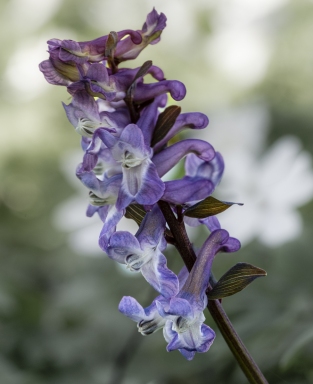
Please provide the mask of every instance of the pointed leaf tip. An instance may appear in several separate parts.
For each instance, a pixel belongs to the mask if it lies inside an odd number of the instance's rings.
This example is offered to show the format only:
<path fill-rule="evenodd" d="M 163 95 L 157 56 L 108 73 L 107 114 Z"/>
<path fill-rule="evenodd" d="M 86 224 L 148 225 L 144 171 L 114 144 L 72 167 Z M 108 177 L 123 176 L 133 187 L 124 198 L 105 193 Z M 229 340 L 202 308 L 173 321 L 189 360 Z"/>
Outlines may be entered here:
<path fill-rule="evenodd" d="M 233 295 L 238 292 L 242 290 L 251 283 L 257 278 L 267 275 L 266 271 L 260 268 L 247 263 L 238 263 L 228 270 L 219 280 L 213 288 L 207 295 L 210 300 L 221 299 L 225 297 Z"/>
<path fill-rule="evenodd" d="M 217 199 L 211 196 L 210 196 L 192 206 L 188 208 L 184 211 L 184 215 L 189 217 L 202 219 L 211 216 L 213 216 L 222 212 L 229 208 L 234 204 L 239 205 L 244 205 L 241 203 L 237 203 L 220 201 Z"/>

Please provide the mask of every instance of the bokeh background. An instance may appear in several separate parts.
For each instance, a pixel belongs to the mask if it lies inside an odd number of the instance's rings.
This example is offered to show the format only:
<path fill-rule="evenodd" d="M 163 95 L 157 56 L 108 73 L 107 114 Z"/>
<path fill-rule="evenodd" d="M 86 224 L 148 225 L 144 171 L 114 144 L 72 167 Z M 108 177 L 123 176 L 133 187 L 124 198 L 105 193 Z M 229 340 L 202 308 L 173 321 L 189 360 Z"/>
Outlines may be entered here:
<path fill-rule="evenodd" d="M 188 96 L 180 103 L 184 112 L 195 111 L 206 113 L 210 119 L 209 127 L 197 135 L 211 142 L 224 156 L 226 163 L 225 178 L 214 193 L 216 198 L 245 203 L 219 215 L 223 226 L 242 241 L 242 250 L 236 254 L 218 256 L 214 264 L 214 274 L 219 277 L 236 262 L 245 261 L 266 269 L 268 274 L 237 295 L 222 301 L 235 327 L 270 383 L 313 383 L 313 259 L 312 255 L 313 207 L 313 87 L 313 4 L 311 0 L 193 0 L 147 0 L 0 0 L 1 79 L 0 201 L 0 320 L 0 382 L 4 384 L 103 384 L 246 383 L 245 379 L 207 312 L 207 323 L 217 331 L 216 341 L 208 353 L 198 355 L 189 363 L 177 352 L 167 353 L 161 331 L 146 338 L 137 333 L 135 324 L 118 313 L 117 305 L 123 295 L 130 295 L 146 306 L 155 295 L 140 275 L 127 273 L 111 261 L 97 248 L 97 237 L 101 226 L 98 220 L 85 217 L 87 195 L 73 175 L 81 156 L 80 139 L 66 118 L 60 102 L 70 103 L 70 99 L 64 88 L 46 84 L 37 64 L 48 57 L 46 43 L 49 38 L 88 40 L 106 34 L 112 30 L 139 29 L 153 6 L 169 18 L 159 45 L 147 47 L 133 65 L 140 65 L 149 58 L 164 70 L 167 78 L 184 81 Z M 176 271 L 181 263 L 173 249 L 168 248 L 169 265 Z M 206 234 L 193 232 L 189 234 L 197 245 Z"/>

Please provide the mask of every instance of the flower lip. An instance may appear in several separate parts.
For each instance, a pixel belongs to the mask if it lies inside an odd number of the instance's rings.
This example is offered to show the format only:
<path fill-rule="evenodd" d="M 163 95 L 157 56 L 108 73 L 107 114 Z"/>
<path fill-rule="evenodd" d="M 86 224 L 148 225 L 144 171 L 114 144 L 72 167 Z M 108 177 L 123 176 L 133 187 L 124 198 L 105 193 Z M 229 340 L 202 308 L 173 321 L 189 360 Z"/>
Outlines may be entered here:
<path fill-rule="evenodd" d="M 191 320 L 187 318 L 180 316 L 173 322 L 173 327 L 176 332 L 181 334 L 189 330 L 192 325 L 198 320 L 198 317 L 195 317 Z"/>
<path fill-rule="evenodd" d="M 161 318 L 157 317 L 150 320 L 142 320 L 137 324 L 138 332 L 145 336 L 149 335 L 157 331 L 164 325 L 164 320 Z M 162 326 L 161 324 L 162 322 Z"/>
<path fill-rule="evenodd" d="M 121 163 L 121 166 L 127 169 L 136 167 L 137 166 L 141 165 L 144 160 L 147 159 L 147 156 L 143 157 L 137 157 L 136 154 L 128 150 L 125 150 L 121 156 L 121 159 L 116 161 L 119 163 Z"/>
<path fill-rule="evenodd" d="M 101 127 L 101 123 L 89 120 L 90 119 L 84 118 L 79 118 L 75 129 L 80 135 L 88 137 L 92 137 L 94 132 L 97 128 Z"/>

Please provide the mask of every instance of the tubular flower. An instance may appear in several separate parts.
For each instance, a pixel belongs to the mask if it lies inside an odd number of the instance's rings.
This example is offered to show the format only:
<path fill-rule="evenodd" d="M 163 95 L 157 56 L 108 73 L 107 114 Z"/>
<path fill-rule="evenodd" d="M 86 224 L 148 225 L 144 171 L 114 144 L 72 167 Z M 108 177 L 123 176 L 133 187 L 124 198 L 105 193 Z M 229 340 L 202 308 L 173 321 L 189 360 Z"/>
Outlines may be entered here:
<path fill-rule="evenodd" d="M 119 311 L 123 314 L 137 323 L 137 327 L 139 332 L 143 335 L 148 335 L 153 333 L 157 331 L 165 326 L 167 320 L 159 314 L 156 304 L 157 301 L 162 298 L 162 295 L 155 297 L 151 304 L 151 305 L 144 309 L 133 297 L 127 296 L 123 297 L 119 305 Z M 184 284 L 189 274 L 187 268 L 184 266 L 178 275 L 179 287 L 181 288 Z"/>
<path fill-rule="evenodd" d="M 160 298 L 156 303 L 159 314 L 167 320 L 164 329 L 164 337 L 168 343 L 167 350 L 170 351 L 178 349 L 188 360 L 192 360 L 196 352 L 206 352 L 210 347 L 215 337 L 214 331 L 208 326 L 203 323 L 205 319 L 203 312 L 207 304 L 207 297 L 205 292 L 208 286 L 212 263 L 215 256 L 219 251 L 230 252 L 235 252 L 240 248 L 240 244 L 238 240 L 230 237 L 227 231 L 220 229 L 213 232 L 205 242 L 202 247 L 195 263 L 185 283 L 176 297 L 168 298 Z"/>
<path fill-rule="evenodd" d="M 139 228 L 135 236 L 125 231 L 117 231 L 111 236 L 106 251 L 110 257 L 120 263 L 125 264 L 132 271 L 140 271 L 147 281 L 159 292 L 165 297 L 170 297 L 176 295 L 178 291 L 178 281 L 176 275 L 171 271 L 167 267 L 166 259 L 162 252 L 166 247 L 166 243 L 164 238 L 165 224 L 165 219 L 156 204 L 152 211 L 147 213 Z"/>

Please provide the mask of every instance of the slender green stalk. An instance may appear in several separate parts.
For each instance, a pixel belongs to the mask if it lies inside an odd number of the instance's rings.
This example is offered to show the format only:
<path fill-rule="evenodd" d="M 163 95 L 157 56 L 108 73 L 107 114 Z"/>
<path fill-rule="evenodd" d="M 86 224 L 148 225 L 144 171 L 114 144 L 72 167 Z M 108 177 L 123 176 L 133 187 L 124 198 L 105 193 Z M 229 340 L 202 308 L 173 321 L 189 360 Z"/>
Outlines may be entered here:
<path fill-rule="evenodd" d="M 208 308 L 212 317 L 216 323 L 221 333 L 245 375 L 251 384 L 269 384 L 236 332 L 222 306 L 218 300 L 209 300 L 207 308 Z M 194 251 L 188 237 L 180 212 L 178 212 L 178 218 L 176 218 L 169 204 L 163 201 L 159 201 L 159 206 L 162 211 L 170 229 L 173 237 L 175 241 L 175 245 L 187 267 L 189 271 L 191 270 L 196 258 Z M 210 290 L 211 286 L 207 288 Z"/>

